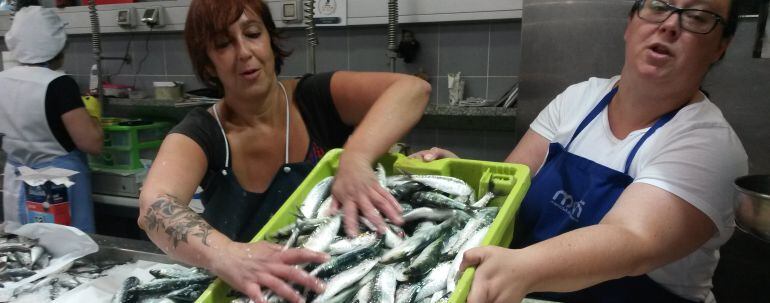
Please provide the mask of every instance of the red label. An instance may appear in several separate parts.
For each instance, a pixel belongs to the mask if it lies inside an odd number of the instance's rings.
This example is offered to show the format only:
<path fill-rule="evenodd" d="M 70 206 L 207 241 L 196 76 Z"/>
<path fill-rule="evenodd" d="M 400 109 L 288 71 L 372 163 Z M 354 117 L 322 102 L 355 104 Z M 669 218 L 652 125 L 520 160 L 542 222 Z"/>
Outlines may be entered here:
<path fill-rule="evenodd" d="M 55 203 L 57 204 L 41 203 L 28 201 L 26 202 L 28 218 L 28 223 L 53 223 L 65 225 L 71 225 L 70 202 Z"/>

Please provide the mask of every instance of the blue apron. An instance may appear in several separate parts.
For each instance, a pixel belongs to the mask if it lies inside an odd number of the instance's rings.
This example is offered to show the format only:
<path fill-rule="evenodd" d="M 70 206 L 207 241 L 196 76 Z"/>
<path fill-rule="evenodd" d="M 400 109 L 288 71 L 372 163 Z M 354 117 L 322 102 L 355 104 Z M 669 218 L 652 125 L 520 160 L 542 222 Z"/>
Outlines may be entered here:
<path fill-rule="evenodd" d="M 95 231 L 91 184 L 91 173 L 84 153 L 76 149 L 67 154 L 56 158 L 50 161 L 34 164 L 23 164 L 8 160 L 10 164 L 16 167 L 24 165 L 34 169 L 38 169 L 48 167 L 54 167 L 77 171 L 78 173 L 68 178 L 75 184 L 67 189 L 70 206 L 71 225 L 87 233 L 94 233 Z M 26 194 L 23 186 L 21 185 L 18 203 L 19 207 L 19 221 L 23 224 L 29 223 L 26 209 Z"/>
<path fill-rule="evenodd" d="M 633 180 L 628 171 L 635 155 L 643 143 L 657 130 L 666 123 L 677 113 L 678 109 L 663 116 L 643 135 L 628 155 L 624 171 L 620 172 L 569 152 L 570 145 L 585 127 L 606 108 L 617 91 L 616 86 L 605 96 L 579 125 L 565 148 L 560 143 L 551 143 L 545 163 L 533 180 L 530 189 L 522 202 L 516 224 L 512 248 L 522 248 L 576 229 L 592 225 L 598 224 L 614 204 L 620 195 Z M 577 292 L 563 293 L 537 293 L 530 296 L 563 302 L 692 302 L 670 292 L 645 275 L 634 277 L 626 277 L 601 283 Z"/>

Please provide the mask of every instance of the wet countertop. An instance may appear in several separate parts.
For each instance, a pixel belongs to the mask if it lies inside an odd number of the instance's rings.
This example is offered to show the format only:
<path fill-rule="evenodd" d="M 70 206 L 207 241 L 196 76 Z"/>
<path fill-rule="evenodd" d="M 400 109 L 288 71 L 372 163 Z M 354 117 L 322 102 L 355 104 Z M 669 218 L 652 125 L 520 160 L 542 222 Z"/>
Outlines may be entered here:
<path fill-rule="evenodd" d="M 477 130 L 488 130 L 511 131 L 515 130 L 516 108 L 488 107 L 465 107 L 442 105 L 429 105 L 426 109 L 424 114 L 419 124 L 420 127 L 431 128 L 454 129 Z"/>
<path fill-rule="evenodd" d="M 99 246 L 100 248 L 105 247 L 110 247 L 143 252 L 165 255 L 155 244 L 149 241 L 138 240 L 125 238 L 117 237 L 95 234 L 89 234 L 92 238 Z"/>

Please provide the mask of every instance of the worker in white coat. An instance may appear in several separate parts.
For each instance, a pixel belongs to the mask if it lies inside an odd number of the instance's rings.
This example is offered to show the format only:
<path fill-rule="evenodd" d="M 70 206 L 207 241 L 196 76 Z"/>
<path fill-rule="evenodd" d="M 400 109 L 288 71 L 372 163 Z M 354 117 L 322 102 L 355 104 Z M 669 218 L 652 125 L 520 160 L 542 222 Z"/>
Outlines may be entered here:
<path fill-rule="evenodd" d="M 53 10 L 34 5 L 20 9 L 16 14 L 11 27 L 5 36 L 5 40 L 11 54 L 20 65 L 0 72 L 0 133 L 4 133 L 2 147 L 7 156 L 4 173 L 3 196 L 3 206 L 6 229 L 34 221 L 41 221 L 39 217 L 34 217 L 28 209 L 25 188 L 19 178 L 19 167 L 25 166 L 35 169 L 50 167 L 63 168 L 79 172 L 69 178 L 75 184 L 68 188 L 66 198 L 69 210 L 68 219 L 71 225 L 87 232 L 95 232 L 90 174 L 84 152 L 98 155 L 102 149 L 103 134 L 100 124 L 93 116 L 98 114 L 88 112 L 84 106 L 77 83 L 70 77 L 57 70 L 63 62 L 63 52 L 66 42 L 65 24 Z"/>

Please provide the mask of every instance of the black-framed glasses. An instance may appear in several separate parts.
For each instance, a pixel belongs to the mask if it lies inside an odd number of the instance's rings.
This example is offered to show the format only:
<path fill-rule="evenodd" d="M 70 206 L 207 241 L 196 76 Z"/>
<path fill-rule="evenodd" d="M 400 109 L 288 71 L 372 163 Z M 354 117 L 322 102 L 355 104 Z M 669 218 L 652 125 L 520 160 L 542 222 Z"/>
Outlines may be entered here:
<path fill-rule="evenodd" d="M 694 33 L 703 34 L 709 34 L 719 24 L 726 25 L 723 17 L 716 13 L 706 10 L 687 8 L 679 8 L 661 0 L 639 0 L 637 13 L 640 18 L 646 21 L 656 23 L 662 23 L 675 13 L 679 14 L 679 26 L 683 29 Z"/>

